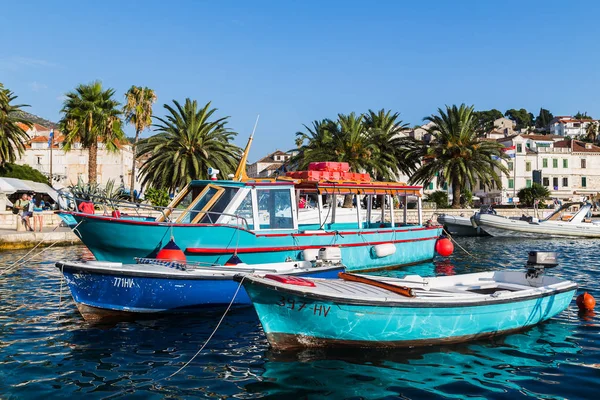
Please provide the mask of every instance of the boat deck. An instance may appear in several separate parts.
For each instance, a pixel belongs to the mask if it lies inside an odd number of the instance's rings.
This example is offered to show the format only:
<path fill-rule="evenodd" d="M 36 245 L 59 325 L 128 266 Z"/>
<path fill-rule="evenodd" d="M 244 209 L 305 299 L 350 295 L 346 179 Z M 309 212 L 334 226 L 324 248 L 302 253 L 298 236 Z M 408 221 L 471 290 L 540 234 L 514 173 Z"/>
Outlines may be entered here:
<path fill-rule="evenodd" d="M 415 275 L 408 276 L 402 279 L 367 275 L 357 275 L 373 280 L 388 284 L 412 288 L 415 297 L 408 297 L 383 288 L 362 283 L 336 279 L 332 280 L 316 279 L 310 279 L 316 286 L 300 286 L 278 282 L 264 277 L 250 276 L 246 278 L 254 282 L 272 287 L 276 290 L 290 291 L 296 294 L 327 299 L 346 303 L 365 302 L 376 304 L 403 303 L 408 305 L 414 303 L 439 303 L 455 304 L 479 302 L 490 302 L 509 299 L 513 300 L 533 296 L 537 297 L 560 290 L 575 287 L 573 283 L 566 281 L 560 281 L 555 278 L 544 276 L 537 278 L 526 279 L 524 272 L 488 272 L 461 276 L 425 278 Z"/>
<path fill-rule="evenodd" d="M 306 261 L 288 262 L 250 265 L 244 263 L 230 266 L 187 264 L 185 270 L 178 268 L 179 262 L 169 266 L 164 263 L 125 264 L 113 262 L 87 261 L 89 262 L 57 262 L 57 268 L 88 273 L 156 277 L 168 277 L 176 279 L 230 279 L 237 274 L 266 274 L 270 273 L 283 274 L 293 274 L 303 272 L 319 272 L 343 267 L 330 265 L 319 267 L 313 267 L 311 263 Z"/>

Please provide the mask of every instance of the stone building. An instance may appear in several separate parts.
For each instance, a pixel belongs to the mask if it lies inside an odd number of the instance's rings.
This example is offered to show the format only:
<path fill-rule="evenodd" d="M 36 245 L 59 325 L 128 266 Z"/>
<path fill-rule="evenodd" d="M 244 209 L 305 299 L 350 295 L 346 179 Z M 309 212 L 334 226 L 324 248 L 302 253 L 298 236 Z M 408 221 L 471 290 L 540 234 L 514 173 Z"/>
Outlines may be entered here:
<path fill-rule="evenodd" d="M 54 130 L 54 137 L 52 151 L 50 151 L 49 142 L 50 129 L 35 123 L 31 128 L 22 126 L 30 138 L 26 145 L 25 154 L 15 163 L 23 165 L 28 165 L 46 175 L 50 176 L 50 157 L 52 152 L 52 165 L 53 187 L 64 187 L 76 182 L 80 179 L 87 183 L 88 177 L 88 150 L 82 148 L 80 143 L 75 143 L 72 149 L 68 152 L 63 149 L 64 137 L 58 130 Z M 117 186 L 123 183 L 125 187 L 129 188 L 131 176 L 131 169 L 133 158 L 131 146 L 128 142 L 121 144 L 117 152 L 108 152 L 103 143 L 99 143 L 97 162 L 97 181 L 100 185 L 104 185 L 110 180 L 114 181 Z M 136 182 L 136 189 L 140 189 L 139 182 Z M 136 170 L 140 170 L 137 164 Z"/>

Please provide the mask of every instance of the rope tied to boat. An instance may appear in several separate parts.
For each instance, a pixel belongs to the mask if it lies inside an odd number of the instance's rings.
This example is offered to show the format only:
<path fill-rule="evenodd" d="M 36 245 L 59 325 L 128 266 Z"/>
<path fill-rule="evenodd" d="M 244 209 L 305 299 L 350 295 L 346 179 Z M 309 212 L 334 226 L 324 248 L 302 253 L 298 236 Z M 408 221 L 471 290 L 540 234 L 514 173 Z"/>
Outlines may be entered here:
<path fill-rule="evenodd" d="M 144 385 L 152 385 L 174 377 L 182 371 L 197 358 L 205 348 L 217 331 L 231 308 L 242 286 L 243 282 L 245 278 L 245 275 L 243 275 L 236 290 L 230 302 L 225 311 L 219 320 L 216 326 L 209 336 L 197 352 L 186 363 L 173 373 L 157 380 L 153 380 L 149 382 L 142 382 L 139 384 L 123 390 L 107 397 L 104 399 L 111 399 L 132 391 Z"/>
<path fill-rule="evenodd" d="M 474 255 L 462 247 L 452 236 L 445 228 L 442 228 L 443 231 L 452 242 L 453 242 L 462 250 L 468 255 L 476 259 L 481 259 L 481 258 Z"/>
<path fill-rule="evenodd" d="M 19 267 L 29 262 L 39 255 L 40 255 L 50 248 L 58 243 L 63 239 L 58 239 L 45 248 L 41 251 L 35 254 L 28 258 L 26 257 L 30 254 L 37 248 L 45 241 L 46 236 L 56 231 L 57 228 L 60 227 L 60 222 L 52 231 L 45 233 L 41 240 L 31 249 L 23 256 L 0 272 L 0 276 L 12 272 Z M 73 229 L 74 231 L 83 221 L 82 219 Z M 9 264 L 4 264 L 5 266 Z"/>

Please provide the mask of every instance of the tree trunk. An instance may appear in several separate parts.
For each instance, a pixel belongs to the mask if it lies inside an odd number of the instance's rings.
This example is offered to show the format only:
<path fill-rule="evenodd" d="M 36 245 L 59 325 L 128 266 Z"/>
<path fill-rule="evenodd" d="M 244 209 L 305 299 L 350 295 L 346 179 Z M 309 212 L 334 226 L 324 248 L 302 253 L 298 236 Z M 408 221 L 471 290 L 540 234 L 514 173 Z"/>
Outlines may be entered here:
<path fill-rule="evenodd" d="M 352 208 L 353 206 L 353 195 L 349 194 L 348 194 L 344 196 L 343 208 Z"/>
<path fill-rule="evenodd" d="M 130 196 L 132 203 L 136 200 L 134 196 L 135 184 L 135 173 L 136 159 L 137 145 L 139 138 L 140 131 L 136 131 L 136 134 L 134 143 L 132 147 L 132 155 L 133 159 L 131 172 L 130 189 Z"/>
<path fill-rule="evenodd" d="M 98 144 L 96 141 L 89 147 L 88 164 L 88 181 L 91 185 L 97 183 L 97 162 Z"/>
<path fill-rule="evenodd" d="M 462 190 L 460 183 L 453 181 L 452 186 L 453 193 L 452 208 L 461 208 L 460 200 L 461 192 L 461 188 Z"/>

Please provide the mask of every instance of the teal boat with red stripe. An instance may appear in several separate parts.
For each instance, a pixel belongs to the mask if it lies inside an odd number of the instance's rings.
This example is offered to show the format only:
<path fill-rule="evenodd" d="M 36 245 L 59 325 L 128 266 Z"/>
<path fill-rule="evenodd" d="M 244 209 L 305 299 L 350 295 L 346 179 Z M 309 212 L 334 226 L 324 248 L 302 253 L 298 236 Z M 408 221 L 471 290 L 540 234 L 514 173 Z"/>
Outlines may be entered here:
<path fill-rule="evenodd" d="M 99 261 L 130 263 L 137 257 L 151 258 L 173 238 L 190 261 L 224 264 L 235 254 L 247 264 L 271 263 L 287 261 L 315 260 L 321 248 L 340 248 L 342 261 L 349 270 L 372 270 L 425 262 L 434 258 L 435 245 L 441 233 L 441 226 L 423 224 L 421 205 L 421 187 L 387 182 L 371 182 L 367 174 L 353 174 L 336 171 L 310 171 L 310 175 L 294 173 L 278 179 L 249 179 L 242 174 L 237 180 L 195 180 L 180 192 L 166 208 L 155 208 L 155 218 L 126 215 L 124 208 L 119 213 L 91 214 L 64 210 L 61 215 Z M 345 170 L 344 163 L 319 163 L 330 169 Z M 342 199 L 353 198 L 353 208 L 341 208 Z M 397 204 L 405 205 L 400 211 Z M 414 210 L 408 210 L 412 203 Z"/>

